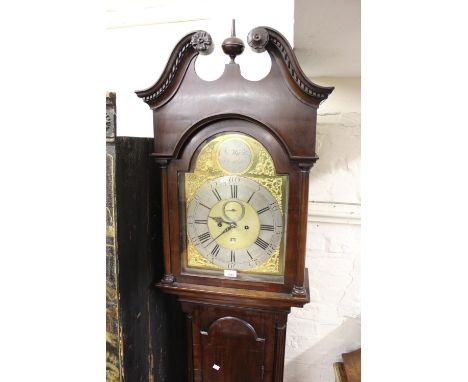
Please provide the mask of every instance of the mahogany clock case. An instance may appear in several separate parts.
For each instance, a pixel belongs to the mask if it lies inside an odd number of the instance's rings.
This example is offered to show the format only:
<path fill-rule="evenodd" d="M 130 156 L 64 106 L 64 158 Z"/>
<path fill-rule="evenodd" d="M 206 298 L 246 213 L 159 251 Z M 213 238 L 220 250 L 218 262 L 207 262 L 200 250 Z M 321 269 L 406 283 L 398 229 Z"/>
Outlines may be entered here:
<path fill-rule="evenodd" d="M 164 275 L 160 282 L 152 284 L 165 293 L 176 295 L 185 315 L 187 339 L 187 369 L 189 381 L 283 381 L 283 371 L 287 316 L 292 306 L 301 307 L 309 301 L 307 272 L 305 265 L 309 179 L 309 171 L 318 158 L 315 151 L 317 109 L 334 89 L 313 84 L 304 74 L 288 41 L 279 33 L 270 27 L 256 27 L 248 34 L 248 44 L 257 53 L 265 51 L 272 57 L 270 73 L 260 81 L 246 81 L 234 59 L 244 50 L 242 41 L 235 37 L 234 29 L 231 37 L 224 41 L 222 50 L 232 58 L 221 77 L 214 81 L 203 81 L 195 72 L 195 60 L 199 54 L 209 54 L 213 47 L 211 37 L 206 31 L 197 31 L 184 36 L 175 47 L 160 79 L 153 86 L 135 93 L 151 108 L 153 115 L 154 143 L 152 156 L 157 167 L 160 183 L 160 219 L 162 251 L 153 252 L 153 256 L 164 261 Z M 228 133 L 239 133 L 254 139 L 264 146 L 274 163 L 276 173 L 288 178 L 284 270 L 281 279 L 257 276 L 230 278 L 221 273 L 211 275 L 184 270 L 183 255 L 187 240 L 187 231 L 184 226 L 186 205 L 180 180 L 182 174 L 194 171 L 196 160 L 204 144 L 213 138 Z M 242 356 L 247 354 L 251 355 L 247 363 Z M 153 303 L 147 299 L 147 308 Z"/>

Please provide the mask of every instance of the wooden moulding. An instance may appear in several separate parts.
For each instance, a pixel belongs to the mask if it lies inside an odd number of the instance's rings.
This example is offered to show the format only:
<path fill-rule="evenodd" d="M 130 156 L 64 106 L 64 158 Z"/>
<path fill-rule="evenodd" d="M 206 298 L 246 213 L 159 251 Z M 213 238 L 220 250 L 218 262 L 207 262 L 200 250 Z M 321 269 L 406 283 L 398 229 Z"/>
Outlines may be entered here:
<path fill-rule="evenodd" d="M 181 283 L 175 282 L 171 284 L 167 284 L 163 282 L 159 282 L 155 286 L 163 290 L 167 293 L 179 296 L 179 300 L 192 303 L 224 305 L 243 308 L 253 308 L 271 311 L 280 311 L 289 312 L 291 307 L 301 307 L 310 301 L 308 273 L 306 268 L 304 288 L 305 290 L 305 295 L 298 297 L 294 297 L 287 293 L 281 293 L 260 291 L 245 289 L 221 287 L 204 285 Z"/>
<path fill-rule="evenodd" d="M 260 53 L 266 50 L 270 55 L 274 63 L 280 66 L 285 77 L 289 77 L 289 84 L 298 97 L 311 104 L 317 106 L 328 97 L 335 88 L 317 85 L 308 79 L 300 67 L 292 47 L 282 34 L 272 28 L 264 26 L 255 28 L 249 32 L 248 38 L 249 44 L 254 52 Z M 198 54 L 210 54 L 213 49 L 212 39 L 208 32 L 200 30 L 188 34 L 181 39 L 174 49 L 160 78 L 155 84 L 146 89 L 134 92 L 153 109 L 159 108 L 166 101 L 177 91 L 183 80 L 190 63 Z M 253 36 L 260 35 L 260 40 L 255 41 Z"/>
<path fill-rule="evenodd" d="M 195 60 L 199 53 L 210 53 L 211 38 L 207 32 L 199 31 L 186 35 L 176 46 L 160 79 L 153 86 L 135 93 L 153 110 L 153 124 L 155 141 L 153 154 L 155 158 L 169 161 L 180 156 L 184 146 L 199 130 L 216 121 L 235 118 L 253 122 L 266 128 L 279 140 L 283 143 L 291 160 L 312 165 L 318 159 L 315 150 L 317 107 L 327 98 L 334 88 L 320 86 L 309 81 L 300 68 L 294 53 L 288 42 L 279 32 L 267 27 L 258 27 L 251 32 L 261 29 L 263 37 L 267 36 L 264 49 L 270 54 L 272 64 L 269 74 L 259 81 L 249 81 L 242 76 L 239 65 L 235 63 L 226 64 L 223 76 L 213 81 L 203 81 L 195 72 Z M 253 50 L 259 52 L 258 47 L 251 43 Z"/>

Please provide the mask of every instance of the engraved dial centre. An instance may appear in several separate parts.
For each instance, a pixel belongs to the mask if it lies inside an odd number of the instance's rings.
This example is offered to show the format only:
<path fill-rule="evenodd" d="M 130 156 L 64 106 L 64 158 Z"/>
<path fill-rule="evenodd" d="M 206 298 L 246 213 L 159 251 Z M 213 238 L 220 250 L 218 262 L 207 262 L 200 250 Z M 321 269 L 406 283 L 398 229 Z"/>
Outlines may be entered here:
<path fill-rule="evenodd" d="M 219 237 L 215 241 L 222 247 L 233 250 L 247 248 L 253 244 L 257 238 L 260 232 L 260 222 L 257 214 L 253 207 L 243 201 L 230 200 L 228 201 L 221 201 L 215 204 L 209 213 L 208 230 L 213 238 Z M 233 228 L 223 234 L 221 234 L 231 223 Z M 226 219 L 219 219 L 220 216 Z"/>

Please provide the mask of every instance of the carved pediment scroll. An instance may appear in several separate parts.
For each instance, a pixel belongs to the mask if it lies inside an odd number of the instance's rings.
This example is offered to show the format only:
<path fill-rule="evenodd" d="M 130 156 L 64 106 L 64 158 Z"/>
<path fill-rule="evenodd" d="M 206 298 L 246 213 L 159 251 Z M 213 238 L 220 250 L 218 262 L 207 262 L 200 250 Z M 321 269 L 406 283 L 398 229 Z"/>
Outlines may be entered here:
<path fill-rule="evenodd" d="M 272 59 L 272 65 L 276 65 L 280 68 L 283 77 L 294 94 L 304 102 L 316 107 L 327 98 L 334 88 L 317 85 L 309 80 L 300 67 L 294 52 L 285 37 L 275 30 L 268 27 L 256 27 L 249 32 L 247 39 L 249 46 L 257 53 L 267 51 Z M 208 32 L 200 30 L 191 33 L 182 38 L 174 49 L 160 78 L 154 85 L 144 90 L 136 91 L 137 95 L 154 110 L 164 104 L 176 93 L 182 82 L 192 60 L 199 54 L 210 54 L 214 47 L 211 36 Z"/>

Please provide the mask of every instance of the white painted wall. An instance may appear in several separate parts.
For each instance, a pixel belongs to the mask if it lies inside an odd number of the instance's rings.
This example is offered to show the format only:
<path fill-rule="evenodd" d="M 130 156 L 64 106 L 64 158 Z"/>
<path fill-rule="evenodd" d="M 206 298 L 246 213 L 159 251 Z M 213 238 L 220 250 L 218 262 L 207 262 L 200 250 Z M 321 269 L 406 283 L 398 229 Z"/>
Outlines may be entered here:
<path fill-rule="evenodd" d="M 340 359 L 341 353 L 360 347 L 360 302 L 359 293 L 360 263 L 359 259 L 360 211 L 360 78 L 337 78 L 312 78 L 314 82 L 323 85 L 332 85 L 337 88 L 319 110 L 317 137 L 317 151 L 320 159 L 311 171 L 308 236 L 306 265 L 309 270 L 311 302 L 302 309 L 293 309 L 289 318 L 286 348 L 285 382 L 334 382 L 332 363 Z M 197 72 L 203 79 L 210 80 L 219 77 L 228 59 L 220 50 L 221 42 L 230 34 L 230 18 L 235 17 L 237 21 L 237 35 L 245 41 L 249 30 L 262 24 L 278 29 L 293 45 L 294 1 L 238 1 L 234 12 L 226 16 L 226 3 L 214 1 L 186 2 L 112 0 L 107 3 L 106 51 L 108 62 L 105 80 L 106 89 L 117 93 L 118 135 L 152 137 L 152 115 L 148 107 L 133 92 L 151 86 L 158 79 L 174 46 L 182 36 L 194 30 L 203 29 L 212 35 L 215 45 L 215 53 L 198 59 Z M 237 60 L 245 77 L 253 80 L 262 78 L 269 71 L 269 56 L 252 53 L 248 47 Z M 313 73 L 312 68 L 303 67 L 305 73 Z"/>
<path fill-rule="evenodd" d="M 289 318 L 286 345 L 285 382 L 334 382 L 333 362 L 341 361 L 341 354 L 360 348 L 360 144 L 360 78 L 318 78 L 312 80 L 320 84 L 335 86 L 335 90 L 327 101 L 320 107 L 317 125 L 317 152 L 320 158 L 311 172 L 306 266 L 309 272 L 311 302 L 302 309 L 293 308 Z"/>
<path fill-rule="evenodd" d="M 106 55 L 108 62 L 104 79 L 106 90 L 116 92 L 118 116 L 117 134 L 123 136 L 153 137 L 152 116 L 147 105 L 134 94 L 134 90 L 141 90 L 149 87 L 158 80 L 176 43 L 189 32 L 201 29 L 209 32 L 215 45 L 215 50 L 211 55 L 197 58 L 197 73 L 206 80 L 213 80 L 221 75 L 229 58 L 222 52 L 221 45 L 223 40 L 230 36 L 232 18 L 236 18 L 236 33 L 245 43 L 248 32 L 254 27 L 266 25 L 279 30 L 293 44 L 294 1 L 236 0 L 234 9 L 227 11 L 226 2 L 210 0 L 193 1 L 139 0 L 108 0 L 106 14 Z M 267 53 L 255 54 L 247 45 L 243 54 L 235 60 L 241 65 L 243 76 L 252 80 L 263 78 L 269 71 L 269 57 Z"/>

